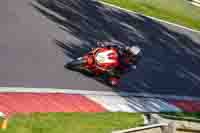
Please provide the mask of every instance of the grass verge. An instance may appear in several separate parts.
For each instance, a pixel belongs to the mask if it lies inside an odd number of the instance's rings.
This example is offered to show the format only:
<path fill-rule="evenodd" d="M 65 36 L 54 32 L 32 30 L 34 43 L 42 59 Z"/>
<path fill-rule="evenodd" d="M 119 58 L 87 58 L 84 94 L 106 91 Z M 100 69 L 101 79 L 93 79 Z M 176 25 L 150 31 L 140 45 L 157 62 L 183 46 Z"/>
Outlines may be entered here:
<path fill-rule="evenodd" d="M 49 133 L 87 133 L 109 133 L 114 130 L 118 130 L 123 129 L 135 127 L 139 126 L 143 124 L 143 119 L 141 114 L 127 113 L 120 113 L 122 112 L 112 113 L 107 112 L 105 113 L 35 113 L 26 115 L 24 114 L 19 114 L 15 115 L 9 119 L 8 123 L 8 127 L 5 131 L 0 130 L 0 133 L 33 133 L 44 133 L 48 132 Z"/>
<path fill-rule="evenodd" d="M 169 112 L 167 113 L 161 113 L 161 115 L 162 117 L 176 120 L 184 120 L 189 121 L 200 122 L 200 112 L 188 113 L 190 112 Z"/>
<path fill-rule="evenodd" d="M 200 30 L 200 8 L 194 6 L 190 4 L 189 3 L 187 0 L 98 0 L 101 1 L 111 4 L 130 10 L 146 15 L 154 17 L 165 20 L 171 22 L 188 27 L 196 30 Z"/>

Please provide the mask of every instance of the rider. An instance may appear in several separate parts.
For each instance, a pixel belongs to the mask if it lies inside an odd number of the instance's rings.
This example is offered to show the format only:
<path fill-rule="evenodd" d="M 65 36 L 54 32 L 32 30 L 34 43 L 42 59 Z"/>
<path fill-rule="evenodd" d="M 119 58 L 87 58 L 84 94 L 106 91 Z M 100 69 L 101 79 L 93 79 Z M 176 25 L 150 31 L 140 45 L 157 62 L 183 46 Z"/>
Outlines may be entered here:
<path fill-rule="evenodd" d="M 133 68 L 136 69 L 136 64 L 137 66 L 138 61 L 141 56 L 140 48 L 136 46 L 132 46 L 132 47 L 121 45 L 116 43 L 108 42 L 97 42 L 97 45 L 100 47 L 114 48 L 117 49 L 119 57 L 119 61 L 120 63 L 119 67 L 115 68 L 112 69 L 108 71 L 108 73 L 111 77 L 110 76 L 109 80 L 112 86 L 118 83 L 118 79 L 119 79 L 121 74 L 127 73 L 129 71 Z"/>

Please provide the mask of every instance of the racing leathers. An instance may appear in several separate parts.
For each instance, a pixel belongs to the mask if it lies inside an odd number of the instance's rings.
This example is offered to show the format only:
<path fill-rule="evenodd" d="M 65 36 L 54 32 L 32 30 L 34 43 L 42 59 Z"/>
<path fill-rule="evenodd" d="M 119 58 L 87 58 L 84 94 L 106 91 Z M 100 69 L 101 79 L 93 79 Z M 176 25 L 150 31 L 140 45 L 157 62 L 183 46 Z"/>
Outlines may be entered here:
<path fill-rule="evenodd" d="M 136 57 L 131 57 L 131 62 L 130 59 L 127 54 L 127 46 L 121 45 L 116 43 L 106 42 L 97 42 L 98 47 L 116 48 L 115 49 L 117 50 L 119 58 L 117 59 L 119 59 L 119 63 L 120 65 L 118 67 L 111 69 L 107 71 L 108 73 L 111 77 L 115 77 L 120 78 L 121 75 L 128 72 L 132 69 L 136 69 L 136 66 L 137 62 Z"/>

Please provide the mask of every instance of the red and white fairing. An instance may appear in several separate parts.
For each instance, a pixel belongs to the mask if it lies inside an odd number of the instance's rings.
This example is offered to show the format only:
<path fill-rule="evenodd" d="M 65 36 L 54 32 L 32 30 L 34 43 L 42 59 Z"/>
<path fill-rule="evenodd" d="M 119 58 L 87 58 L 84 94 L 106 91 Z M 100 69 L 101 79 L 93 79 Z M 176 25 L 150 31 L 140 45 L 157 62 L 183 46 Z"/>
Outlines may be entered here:
<path fill-rule="evenodd" d="M 96 53 L 96 57 L 95 58 L 98 66 L 101 67 L 105 68 L 105 69 L 107 68 L 108 69 L 112 67 L 117 67 L 119 64 L 118 58 L 118 54 L 116 50 L 114 49 L 101 49 Z"/>
<path fill-rule="evenodd" d="M 106 48 L 98 48 L 94 49 L 89 53 L 84 56 L 84 57 L 87 61 L 87 63 L 83 66 L 88 69 L 97 75 L 103 73 L 108 70 L 112 68 L 114 68 L 118 66 L 119 66 L 119 62 L 117 50 L 113 48 L 110 49 Z"/>

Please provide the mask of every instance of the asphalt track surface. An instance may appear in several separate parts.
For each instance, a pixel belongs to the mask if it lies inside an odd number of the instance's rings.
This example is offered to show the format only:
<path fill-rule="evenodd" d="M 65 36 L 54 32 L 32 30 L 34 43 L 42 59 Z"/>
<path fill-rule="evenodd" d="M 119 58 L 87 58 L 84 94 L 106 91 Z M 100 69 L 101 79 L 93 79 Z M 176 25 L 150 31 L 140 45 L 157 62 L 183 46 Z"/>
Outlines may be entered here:
<path fill-rule="evenodd" d="M 33 4 L 33 0 L 1 0 L 0 5 L 0 87 L 23 87 L 46 88 L 58 88 L 103 91 L 114 91 L 113 89 L 95 80 L 77 72 L 73 72 L 65 69 L 64 64 L 74 58 L 80 56 L 91 47 L 95 47 L 96 40 L 108 40 L 120 42 L 126 45 L 138 45 L 142 48 L 144 56 L 137 68 L 137 69 L 125 75 L 121 80 L 120 87 L 121 91 L 129 91 L 138 93 L 143 92 L 157 94 L 164 94 L 182 96 L 186 95 L 200 97 L 200 34 L 166 24 L 161 24 L 143 16 L 124 12 L 116 9 L 111 8 L 90 0 L 67 0 L 62 3 L 62 9 L 57 6 L 46 6 L 50 4 L 43 4 L 50 10 L 64 18 L 64 20 L 59 18 L 45 10 L 42 10 Z"/>

